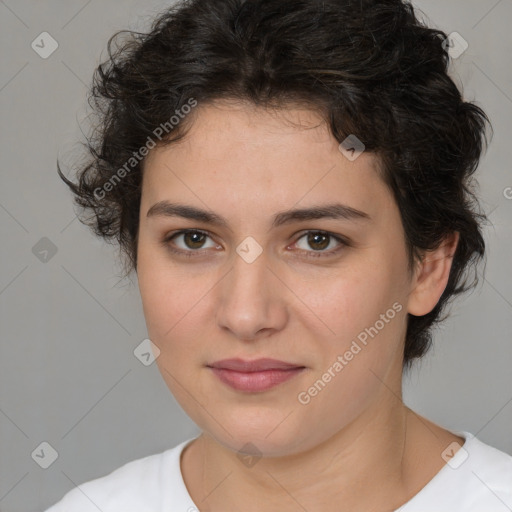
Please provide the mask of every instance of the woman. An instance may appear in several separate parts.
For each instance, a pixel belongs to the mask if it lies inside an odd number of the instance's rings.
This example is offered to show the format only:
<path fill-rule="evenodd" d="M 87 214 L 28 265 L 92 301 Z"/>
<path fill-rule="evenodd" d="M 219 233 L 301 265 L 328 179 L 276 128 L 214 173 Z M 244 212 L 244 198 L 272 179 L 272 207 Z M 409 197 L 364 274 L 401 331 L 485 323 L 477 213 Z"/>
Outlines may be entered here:
<path fill-rule="evenodd" d="M 482 152 L 488 118 L 478 106 L 465 101 L 447 73 L 451 44 L 446 34 L 420 24 L 411 5 L 401 1 L 188 0 L 161 14 L 148 34 L 132 34 L 97 70 L 92 94 L 100 114 L 100 135 L 90 141 L 91 158 L 75 185 L 58 172 L 74 193 L 78 204 L 94 213 L 89 223 L 99 235 L 118 239 L 128 272 L 136 270 L 153 355 L 171 392 L 203 433 L 166 451 L 131 462 L 70 492 L 48 511 L 304 511 L 503 512 L 512 510 L 512 457 L 486 444 L 467 431 L 452 432 L 411 411 L 402 401 L 402 373 L 429 350 L 433 328 L 450 299 L 468 288 L 465 273 L 485 255 L 481 227 L 486 217 L 478 211 L 470 180 Z"/>

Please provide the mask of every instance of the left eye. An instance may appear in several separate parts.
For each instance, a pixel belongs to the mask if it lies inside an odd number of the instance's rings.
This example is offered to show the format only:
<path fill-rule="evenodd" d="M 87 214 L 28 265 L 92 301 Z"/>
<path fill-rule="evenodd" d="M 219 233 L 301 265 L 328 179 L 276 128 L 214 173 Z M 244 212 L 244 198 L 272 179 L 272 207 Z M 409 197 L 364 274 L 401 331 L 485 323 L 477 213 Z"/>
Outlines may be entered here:
<path fill-rule="evenodd" d="M 329 233 L 321 231 L 309 231 L 300 237 L 295 244 L 295 245 L 299 246 L 299 241 L 305 238 L 308 246 L 314 248 L 313 252 L 307 249 L 300 249 L 313 254 L 310 256 L 320 256 L 327 252 L 331 254 L 337 252 L 340 248 L 328 251 L 324 250 L 331 246 L 332 241 L 337 242 L 338 246 L 346 245 L 342 239 Z"/>

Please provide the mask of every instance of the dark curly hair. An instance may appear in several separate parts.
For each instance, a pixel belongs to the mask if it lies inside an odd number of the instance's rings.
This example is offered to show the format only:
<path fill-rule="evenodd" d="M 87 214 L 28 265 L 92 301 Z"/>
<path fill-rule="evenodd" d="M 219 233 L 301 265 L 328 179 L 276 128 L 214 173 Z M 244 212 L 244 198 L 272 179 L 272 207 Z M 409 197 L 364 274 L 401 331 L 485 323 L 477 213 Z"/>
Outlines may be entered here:
<path fill-rule="evenodd" d="M 220 99 L 236 99 L 267 107 L 282 107 L 299 102 L 318 110 L 339 143 L 352 133 L 380 160 L 382 177 L 391 190 L 399 208 L 405 233 L 410 273 L 425 251 L 435 249 L 455 230 L 460 236 L 446 289 L 431 312 L 423 316 L 409 315 L 404 351 L 404 369 L 411 367 L 411 361 L 424 355 L 432 343 L 432 327 L 446 318 L 439 315 L 451 297 L 474 287 L 478 283 L 477 272 L 468 286 L 466 271 L 484 257 L 485 245 L 480 226 L 488 218 L 480 212 L 471 177 L 478 165 L 484 142 L 487 150 L 486 124 L 492 125 L 481 108 L 465 100 L 448 74 L 449 59 L 445 32 L 429 27 L 419 19 L 412 5 L 400 0 L 184 0 L 155 17 L 149 33 L 125 30 L 113 34 L 108 43 L 108 58 L 96 68 L 88 101 L 100 120 L 86 142 L 87 162 L 77 166 L 78 182 L 74 183 L 65 178 L 57 161 L 58 173 L 75 195 L 75 203 L 92 213 L 92 217 L 79 219 L 107 241 L 117 240 L 127 276 L 137 266 L 137 244 L 143 163 L 140 149 L 152 142 L 163 146 L 184 137 L 194 113 L 172 127 L 169 117 L 182 112 L 192 99 L 200 105 Z M 155 137 L 159 126 L 167 126 L 165 137 Z"/>

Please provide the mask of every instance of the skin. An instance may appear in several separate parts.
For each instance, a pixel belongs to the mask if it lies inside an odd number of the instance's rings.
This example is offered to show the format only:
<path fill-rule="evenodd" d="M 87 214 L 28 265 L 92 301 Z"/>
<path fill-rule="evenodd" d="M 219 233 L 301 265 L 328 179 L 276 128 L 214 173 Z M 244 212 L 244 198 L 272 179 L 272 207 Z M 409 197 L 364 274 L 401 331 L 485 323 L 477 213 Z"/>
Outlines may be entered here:
<path fill-rule="evenodd" d="M 459 234 L 455 233 L 440 248 L 424 255 L 412 274 L 408 272 L 405 240 L 399 212 L 390 190 L 378 175 L 378 157 L 365 151 L 353 162 L 342 154 L 318 112 L 292 104 L 278 111 L 227 100 L 198 106 L 189 117 L 190 131 L 179 143 L 153 149 L 145 160 L 140 215 L 137 274 L 149 337 L 160 351 L 157 365 L 174 397 L 203 433 L 182 453 L 181 468 L 186 487 L 200 511 L 284 511 L 309 510 L 367 512 L 393 510 L 410 499 L 446 464 L 441 454 L 453 440 L 462 445 L 464 440 L 410 410 L 402 402 L 402 362 L 407 313 L 420 316 L 431 311 L 445 289 Z M 268 391 L 255 393 L 236 391 L 222 383 L 205 365 L 231 356 L 252 360 L 266 356 L 307 367 L 302 373 Z M 306 405 L 299 402 L 298 394 L 309 389 L 365 329 L 372 327 L 396 302 L 403 307 Z M 367 213 L 371 221 L 320 218 L 271 228 L 272 217 L 280 211 L 339 202 Z M 179 217 L 146 216 L 151 206 L 162 199 L 215 212 L 227 220 L 228 228 Z M 235 250 L 250 235 L 263 251 L 249 264 Z M 251 466 L 242 463 L 238 453 L 247 442 L 257 447 L 261 457 Z M 164 246 L 165 237 L 181 229 L 208 231 L 206 238 L 178 236 Z M 349 245 L 342 245 L 333 238 L 310 240 L 304 234 L 322 230 L 347 239 Z M 196 253 L 191 258 L 170 252 L 170 247 Z"/>

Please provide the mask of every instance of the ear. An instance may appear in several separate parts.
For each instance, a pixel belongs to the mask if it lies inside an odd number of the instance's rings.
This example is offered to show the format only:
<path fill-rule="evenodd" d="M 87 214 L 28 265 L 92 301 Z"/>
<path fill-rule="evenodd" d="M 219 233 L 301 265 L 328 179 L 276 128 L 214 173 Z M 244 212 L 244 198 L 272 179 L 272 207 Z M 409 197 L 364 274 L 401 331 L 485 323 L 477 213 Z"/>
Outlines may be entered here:
<path fill-rule="evenodd" d="M 420 263 L 417 264 L 413 279 L 411 283 L 411 290 L 409 297 L 407 309 L 408 313 L 417 316 L 422 316 L 428 314 L 437 304 L 446 287 L 448 280 L 453 259 L 459 239 L 459 232 L 452 232 L 437 249 L 425 252 Z"/>

